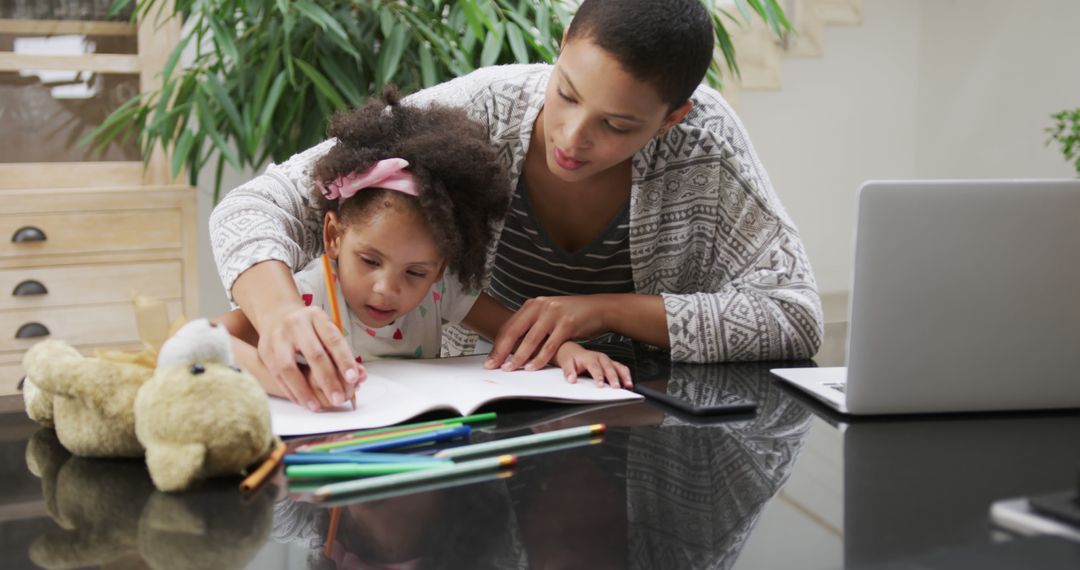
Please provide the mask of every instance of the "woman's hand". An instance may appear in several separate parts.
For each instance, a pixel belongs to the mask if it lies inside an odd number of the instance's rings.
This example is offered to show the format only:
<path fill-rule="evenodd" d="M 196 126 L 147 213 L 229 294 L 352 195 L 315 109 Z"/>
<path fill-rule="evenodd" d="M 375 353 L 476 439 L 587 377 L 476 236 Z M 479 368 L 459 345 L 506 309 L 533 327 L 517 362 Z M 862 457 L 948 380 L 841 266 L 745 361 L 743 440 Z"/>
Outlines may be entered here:
<path fill-rule="evenodd" d="M 259 336 L 258 351 L 260 358 L 271 374 L 281 385 L 292 401 L 311 410 L 340 406 L 354 397 L 357 384 L 367 377 L 365 371 L 354 359 L 351 348 L 327 314 L 319 308 L 300 305 L 281 311 L 276 318 L 264 316 L 264 329 Z M 306 375 L 298 362 L 299 354 L 310 369 Z"/>
<path fill-rule="evenodd" d="M 601 306 L 603 295 L 588 296 L 573 296 L 539 297 L 526 301 L 522 306 L 500 329 L 484 366 L 488 369 L 501 368 L 506 371 L 512 371 L 524 367 L 528 370 L 535 370 L 547 365 L 566 341 L 596 336 L 607 331 L 602 316 L 604 312 Z"/>
<path fill-rule="evenodd" d="M 602 387 L 606 384 L 616 388 L 631 388 L 633 385 L 629 368 L 621 363 L 611 360 L 609 356 L 600 352 L 588 350 L 574 342 L 566 342 L 559 349 L 556 356 L 556 362 L 562 369 L 566 380 L 571 383 L 576 383 L 579 374 L 586 373 L 591 376 L 598 387 Z"/>

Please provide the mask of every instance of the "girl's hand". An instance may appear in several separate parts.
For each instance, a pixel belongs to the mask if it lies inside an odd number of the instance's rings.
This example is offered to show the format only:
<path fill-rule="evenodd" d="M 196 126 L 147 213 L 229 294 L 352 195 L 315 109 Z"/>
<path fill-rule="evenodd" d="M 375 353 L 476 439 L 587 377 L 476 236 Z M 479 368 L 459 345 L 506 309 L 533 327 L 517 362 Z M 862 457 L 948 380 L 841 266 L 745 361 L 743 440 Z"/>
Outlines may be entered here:
<path fill-rule="evenodd" d="M 607 331 L 602 317 L 603 311 L 599 306 L 599 296 L 558 296 L 554 297 L 539 297 L 526 301 L 522 306 L 500 329 L 484 367 L 488 369 L 500 368 L 506 371 L 516 370 L 524 366 L 526 370 L 537 370 L 551 362 L 560 348 L 567 340 L 593 337 Z"/>
<path fill-rule="evenodd" d="M 616 388 L 630 389 L 633 385 L 628 367 L 618 362 L 611 360 L 606 354 L 588 350 L 574 342 L 566 342 L 560 348 L 556 356 L 556 362 L 562 369 L 566 380 L 571 383 L 576 383 L 580 373 L 586 373 L 591 376 L 598 387 L 602 387 L 606 384 Z"/>
<path fill-rule="evenodd" d="M 265 332 L 259 336 L 258 351 L 261 360 L 292 401 L 313 411 L 342 405 L 354 397 L 357 384 L 367 377 L 364 368 L 355 362 L 350 346 L 326 313 L 317 307 L 298 306 L 284 310 L 276 320 L 268 320 Z M 310 368 L 307 375 L 301 370 L 297 357 L 298 353 Z"/>

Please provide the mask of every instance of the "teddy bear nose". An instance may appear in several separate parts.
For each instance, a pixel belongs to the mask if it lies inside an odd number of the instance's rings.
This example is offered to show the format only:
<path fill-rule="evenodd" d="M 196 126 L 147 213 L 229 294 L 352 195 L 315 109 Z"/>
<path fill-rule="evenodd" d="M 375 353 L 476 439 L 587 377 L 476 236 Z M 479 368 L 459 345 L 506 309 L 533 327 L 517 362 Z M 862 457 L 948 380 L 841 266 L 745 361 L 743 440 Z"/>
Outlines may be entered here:
<path fill-rule="evenodd" d="M 199 364 L 192 364 L 189 370 L 192 375 L 198 375 L 204 373 L 205 369 L 203 365 Z"/>

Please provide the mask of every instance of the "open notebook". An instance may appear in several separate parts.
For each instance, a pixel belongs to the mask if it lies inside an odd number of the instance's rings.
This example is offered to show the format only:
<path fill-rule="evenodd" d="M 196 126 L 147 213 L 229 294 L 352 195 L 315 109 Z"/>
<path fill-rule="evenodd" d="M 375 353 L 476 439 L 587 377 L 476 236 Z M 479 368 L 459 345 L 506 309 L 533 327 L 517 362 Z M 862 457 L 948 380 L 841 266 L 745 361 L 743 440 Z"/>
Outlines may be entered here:
<path fill-rule="evenodd" d="M 485 370 L 482 366 L 485 354 L 465 357 L 415 360 L 379 360 L 364 364 L 368 377 L 357 392 L 357 408 L 354 412 L 348 404 L 334 411 L 313 412 L 285 400 L 270 398 L 270 405 L 274 433 L 281 436 L 292 436 L 381 427 L 397 424 L 426 412 L 443 409 L 469 415 L 486 403 L 507 399 L 543 400 L 570 403 L 588 403 L 639 400 L 642 396 L 627 390 L 596 386 L 590 377 L 580 378 L 576 384 L 565 382 L 560 368 L 551 368 L 530 372 L 524 371 L 506 372 Z"/>

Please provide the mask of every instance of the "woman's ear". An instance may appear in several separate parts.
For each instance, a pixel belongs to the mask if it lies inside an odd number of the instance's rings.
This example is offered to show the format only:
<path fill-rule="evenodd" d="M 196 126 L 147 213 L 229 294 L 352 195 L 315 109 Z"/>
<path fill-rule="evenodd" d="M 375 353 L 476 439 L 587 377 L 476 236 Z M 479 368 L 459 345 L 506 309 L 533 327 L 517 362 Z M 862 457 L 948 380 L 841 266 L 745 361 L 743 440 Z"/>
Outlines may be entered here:
<path fill-rule="evenodd" d="M 684 119 L 689 114 L 693 107 L 693 101 L 688 99 L 685 103 L 671 112 L 664 120 L 657 133 L 658 136 L 663 136 L 673 127 Z"/>
<path fill-rule="evenodd" d="M 339 253 L 341 239 L 343 228 L 336 213 L 329 210 L 325 215 L 323 236 L 324 242 L 324 250 L 331 259 L 337 260 Z"/>

